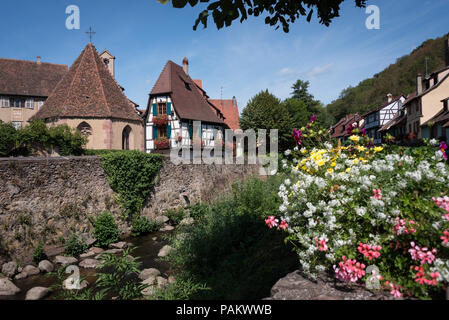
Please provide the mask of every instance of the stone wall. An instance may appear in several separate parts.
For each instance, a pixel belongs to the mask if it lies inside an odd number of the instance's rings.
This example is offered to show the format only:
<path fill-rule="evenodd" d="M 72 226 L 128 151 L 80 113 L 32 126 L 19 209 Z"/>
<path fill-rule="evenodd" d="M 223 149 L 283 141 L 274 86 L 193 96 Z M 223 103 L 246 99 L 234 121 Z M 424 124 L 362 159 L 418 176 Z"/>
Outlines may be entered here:
<path fill-rule="evenodd" d="M 30 262 L 34 248 L 40 241 L 44 242 L 47 250 L 60 246 L 62 239 L 67 239 L 74 233 L 91 234 L 93 230 L 91 219 L 103 211 L 108 210 L 116 217 L 123 235 L 129 234 L 129 224 L 121 219 L 120 210 L 114 200 L 117 195 L 110 189 L 99 157 L 60 157 L 58 158 L 36 158 L 0 159 L 0 256 L 9 255 L 8 259 L 24 262 Z M 174 165 L 166 158 L 156 183 L 144 208 L 143 212 L 146 216 L 155 217 L 170 208 L 182 207 L 200 200 L 208 202 L 229 189 L 234 180 L 258 173 L 258 166 L 238 165 L 221 166 L 191 165 Z"/>

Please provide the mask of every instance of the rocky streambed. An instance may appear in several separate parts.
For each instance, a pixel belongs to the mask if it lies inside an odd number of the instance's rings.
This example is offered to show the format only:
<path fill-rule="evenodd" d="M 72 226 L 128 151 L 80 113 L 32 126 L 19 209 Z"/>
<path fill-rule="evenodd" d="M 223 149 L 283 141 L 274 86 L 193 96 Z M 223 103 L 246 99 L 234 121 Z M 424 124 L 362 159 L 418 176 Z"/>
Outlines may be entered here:
<path fill-rule="evenodd" d="M 2 275 L 0 275 L 0 300 L 34 300 L 45 299 L 52 300 L 57 299 L 58 292 L 48 290 L 58 280 L 54 277 L 45 276 L 46 273 L 51 272 L 63 265 L 74 265 L 79 267 L 81 279 L 85 277 L 86 282 L 81 283 L 81 287 L 87 287 L 95 282 L 97 278 L 95 268 L 99 262 L 102 253 L 108 253 L 119 254 L 128 246 L 135 248 L 132 254 L 135 257 L 139 257 L 142 272 L 139 276 L 140 280 L 146 284 L 155 284 L 160 287 L 165 286 L 174 279 L 170 274 L 170 267 L 168 263 L 163 261 L 159 261 L 159 258 L 166 256 L 171 249 L 168 245 L 168 241 L 163 237 L 167 235 L 174 229 L 167 225 L 156 233 L 135 238 L 128 238 L 119 243 L 111 244 L 108 250 L 92 247 L 77 259 L 72 257 L 67 257 L 60 255 L 49 257 L 49 260 L 42 261 L 37 265 L 29 265 L 22 268 L 18 267 L 14 262 L 5 263 L 2 267 Z M 148 287 L 143 294 L 150 295 L 154 287 Z M 68 272 L 67 278 L 71 276 Z"/>

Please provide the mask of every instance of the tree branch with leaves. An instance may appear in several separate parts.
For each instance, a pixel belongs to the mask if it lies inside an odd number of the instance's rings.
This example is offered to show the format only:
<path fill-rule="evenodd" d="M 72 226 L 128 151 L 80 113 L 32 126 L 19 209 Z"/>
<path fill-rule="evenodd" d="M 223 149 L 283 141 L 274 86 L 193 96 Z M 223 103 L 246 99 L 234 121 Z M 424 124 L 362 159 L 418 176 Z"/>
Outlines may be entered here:
<path fill-rule="evenodd" d="M 235 20 L 240 19 L 241 23 L 248 19 L 248 15 L 256 17 L 266 14 L 265 23 L 278 29 L 281 25 L 284 32 L 288 33 L 291 24 L 302 17 L 306 17 L 306 21 L 310 22 L 315 12 L 320 23 L 329 26 L 333 19 L 340 16 L 340 7 L 344 0 L 220 0 L 216 1 L 212 0 L 172 0 L 173 8 L 184 8 L 188 3 L 192 7 L 196 6 L 201 2 L 209 5 L 205 9 L 201 11 L 195 22 L 193 29 L 196 30 L 200 23 L 206 28 L 210 16 L 212 16 L 214 22 L 218 29 L 230 26 Z M 354 0 L 356 7 L 365 8 L 367 0 Z M 161 3 L 166 4 L 170 0 L 157 0 Z"/>

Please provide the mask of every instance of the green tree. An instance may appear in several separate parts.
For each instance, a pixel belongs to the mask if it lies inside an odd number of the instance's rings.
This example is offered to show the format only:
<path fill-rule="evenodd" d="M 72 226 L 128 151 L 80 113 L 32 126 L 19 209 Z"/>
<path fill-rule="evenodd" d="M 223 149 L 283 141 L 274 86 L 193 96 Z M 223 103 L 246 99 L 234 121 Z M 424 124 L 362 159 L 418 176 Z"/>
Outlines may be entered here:
<path fill-rule="evenodd" d="M 280 151 L 290 148 L 292 144 L 291 135 L 291 122 L 288 111 L 284 103 L 283 105 L 280 100 L 272 94 L 270 94 L 268 89 L 257 94 L 248 102 L 247 106 L 243 109 L 240 120 L 241 127 L 243 130 L 252 129 L 256 131 L 259 129 L 266 129 L 268 134 L 270 129 L 275 129 L 279 130 L 278 134 L 279 142 L 279 147 Z"/>
<path fill-rule="evenodd" d="M 302 117 L 306 116 L 309 120 L 313 115 L 317 115 L 317 122 L 321 127 L 326 128 L 330 127 L 333 123 L 334 119 L 332 116 L 319 100 L 316 100 L 313 95 L 309 91 L 309 81 L 305 81 L 298 79 L 292 87 L 292 100 L 296 100 L 302 102 L 306 109 L 301 111 L 306 113 Z M 295 127 L 298 128 L 298 126 Z"/>
<path fill-rule="evenodd" d="M 307 109 L 307 107 L 304 101 L 299 100 L 292 98 L 288 98 L 283 103 L 288 113 L 289 117 L 289 122 L 290 122 L 289 126 L 291 131 L 295 128 L 300 128 L 306 125 L 310 118 L 310 113 Z"/>
<path fill-rule="evenodd" d="M 277 30 L 281 25 L 284 32 L 289 32 L 290 25 L 302 17 L 306 17 L 306 21 L 310 22 L 315 11 L 320 23 L 329 26 L 333 19 L 340 16 L 340 7 L 344 0 L 297 0 L 293 1 L 289 0 L 203 0 L 172 0 L 173 8 L 184 8 L 188 3 L 193 7 L 200 3 L 209 3 L 206 9 L 201 12 L 198 17 L 193 28 L 195 31 L 200 23 L 206 28 L 209 16 L 212 15 L 213 20 L 218 29 L 230 26 L 234 20 L 239 19 L 241 23 L 252 15 L 256 17 L 265 14 L 265 23 L 271 26 L 276 26 Z M 356 6 L 362 8 L 366 6 L 366 0 L 354 0 Z M 170 0 L 158 0 L 164 4 Z"/>

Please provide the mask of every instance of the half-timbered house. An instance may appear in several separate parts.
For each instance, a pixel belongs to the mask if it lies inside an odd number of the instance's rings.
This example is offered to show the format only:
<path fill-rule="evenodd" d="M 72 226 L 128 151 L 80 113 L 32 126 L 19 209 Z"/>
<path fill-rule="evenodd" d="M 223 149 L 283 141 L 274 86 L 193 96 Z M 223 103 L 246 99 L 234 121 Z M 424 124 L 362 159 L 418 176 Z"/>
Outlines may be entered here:
<path fill-rule="evenodd" d="M 393 119 L 396 116 L 403 106 L 403 104 L 406 99 L 403 95 L 393 98 L 392 94 L 387 94 L 387 102 L 375 109 L 370 111 L 363 115 L 365 122 L 364 127 L 366 131 L 368 136 L 373 139 L 374 144 L 381 144 L 383 135 L 380 129 Z"/>
<path fill-rule="evenodd" d="M 200 142 L 202 147 L 215 147 L 215 140 L 222 140 L 224 136 L 224 130 L 230 128 L 224 121 L 225 117 L 218 107 L 209 102 L 209 98 L 199 81 L 195 81 L 190 78 L 188 70 L 188 60 L 184 58 L 182 67 L 171 61 L 168 61 L 151 91 L 145 115 L 145 149 L 147 153 L 171 148 L 192 147 L 195 139 Z M 196 129 L 193 121 L 201 121 L 201 126 Z"/>

